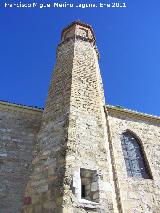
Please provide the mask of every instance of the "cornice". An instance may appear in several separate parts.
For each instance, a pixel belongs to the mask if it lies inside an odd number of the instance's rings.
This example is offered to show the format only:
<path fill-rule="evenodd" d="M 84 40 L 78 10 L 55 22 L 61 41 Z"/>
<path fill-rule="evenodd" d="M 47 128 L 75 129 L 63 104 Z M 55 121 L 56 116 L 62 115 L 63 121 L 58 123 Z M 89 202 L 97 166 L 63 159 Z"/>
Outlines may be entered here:
<path fill-rule="evenodd" d="M 34 114 L 42 114 L 43 110 L 44 109 L 29 106 L 18 104 L 8 102 L 4 101 L 0 101 L 0 111 L 3 111 L 1 110 L 5 111 L 20 112 Z"/>
<path fill-rule="evenodd" d="M 68 38 L 58 44 L 58 47 L 70 41 L 71 40 L 73 40 L 74 43 L 76 40 L 80 40 L 88 42 L 92 44 L 94 45 L 92 46 L 95 46 L 94 41 L 93 39 L 86 38 L 79 35 L 75 35 L 73 36 Z"/>
<path fill-rule="evenodd" d="M 132 110 L 119 107 L 110 105 L 106 105 L 105 108 L 105 110 L 107 110 L 109 114 L 109 112 L 118 113 L 122 115 L 127 115 L 131 117 L 131 116 L 137 118 L 146 120 L 151 121 L 155 121 L 157 124 L 157 122 L 160 123 L 160 117 L 158 116 L 148 114 L 139 112 Z"/>
<path fill-rule="evenodd" d="M 61 36 L 61 40 L 62 39 L 64 32 L 68 30 L 70 28 L 75 25 L 79 25 L 83 27 L 86 27 L 90 29 L 93 35 L 94 41 L 96 40 L 93 30 L 93 27 L 92 29 L 91 25 L 84 23 L 78 20 L 79 21 L 75 21 L 70 24 L 62 30 Z"/>

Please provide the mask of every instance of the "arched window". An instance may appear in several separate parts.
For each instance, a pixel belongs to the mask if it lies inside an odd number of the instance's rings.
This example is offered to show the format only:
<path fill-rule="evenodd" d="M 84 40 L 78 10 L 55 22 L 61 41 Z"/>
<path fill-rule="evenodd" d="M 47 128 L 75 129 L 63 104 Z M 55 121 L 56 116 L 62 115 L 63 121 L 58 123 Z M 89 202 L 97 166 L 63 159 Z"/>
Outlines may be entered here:
<path fill-rule="evenodd" d="M 139 140 L 134 134 L 129 131 L 127 131 L 122 134 L 122 136 L 121 141 L 124 158 L 128 176 L 135 177 L 139 177 L 147 179 L 152 179 L 152 177 L 149 170 L 142 147 Z"/>

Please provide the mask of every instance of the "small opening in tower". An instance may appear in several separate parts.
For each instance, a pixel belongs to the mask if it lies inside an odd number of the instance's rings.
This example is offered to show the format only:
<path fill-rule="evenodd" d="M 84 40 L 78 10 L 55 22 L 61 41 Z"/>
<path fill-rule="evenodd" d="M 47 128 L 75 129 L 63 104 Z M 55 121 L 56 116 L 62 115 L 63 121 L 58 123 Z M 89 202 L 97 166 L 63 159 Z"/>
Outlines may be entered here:
<path fill-rule="evenodd" d="M 84 199 L 95 202 L 99 202 L 99 194 L 98 179 L 98 175 L 96 170 L 91 170 L 82 168 L 80 169 L 81 185 L 81 198 Z"/>
<path fill-rule="evenodd" d="M 81 197 L 84 198 L 86 197 L 86 192 L 85 185 L 82 184 L 81 187 L 82 185 L 81 190 Z"/>

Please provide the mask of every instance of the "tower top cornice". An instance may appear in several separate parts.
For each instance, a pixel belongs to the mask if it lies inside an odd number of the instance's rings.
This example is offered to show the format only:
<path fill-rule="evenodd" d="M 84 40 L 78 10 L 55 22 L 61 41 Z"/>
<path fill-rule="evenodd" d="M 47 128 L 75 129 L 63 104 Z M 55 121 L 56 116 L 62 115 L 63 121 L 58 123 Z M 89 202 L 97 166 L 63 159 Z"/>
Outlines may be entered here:
<path fill-rule="evenodd" d="M 82 22 L 78 20 L 79 21 L 75 21 L 68 25 L 68 26 L 64 28 L 61 34 L 61 40 L 63 41 L 70 38 L 77 37 L 81 37 L 81 38 L 86 40 L 86 39 L 91 41 L 91 42 L 95 43 L 95 36 L 93 30 L 93 29 L 90 25 L 83 23 Z"/>

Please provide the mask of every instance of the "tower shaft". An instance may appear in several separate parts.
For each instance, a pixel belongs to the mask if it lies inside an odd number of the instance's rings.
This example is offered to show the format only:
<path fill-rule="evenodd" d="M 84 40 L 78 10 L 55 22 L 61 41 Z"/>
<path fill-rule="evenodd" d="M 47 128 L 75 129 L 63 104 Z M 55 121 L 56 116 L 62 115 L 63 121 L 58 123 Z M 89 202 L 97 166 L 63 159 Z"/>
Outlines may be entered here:
<path fill-rule="evenodd" d="M 112 189 L 110 177 L 110 164 L 106 125 L 104 109 L 104 97 L 101 78 L 99 69 L 97 52 L 95 46 L 95 39 L 92 28 L 89 26 L 75 21 L 62 32 L 62 40 L 57 49 L 57 56 L 55 69 L 52 77 L 45 109 L 43 114 L 42 125 L 37 140 L 37 155 L 33 161 L 32 166 L 32 173 L 26 189 L 25 196 L 30 198 L 31 202 L 23 207 L 23 213 L 71 213 L 94 212 L 105 212 L 103 213 L 113 212 Z"/>

